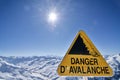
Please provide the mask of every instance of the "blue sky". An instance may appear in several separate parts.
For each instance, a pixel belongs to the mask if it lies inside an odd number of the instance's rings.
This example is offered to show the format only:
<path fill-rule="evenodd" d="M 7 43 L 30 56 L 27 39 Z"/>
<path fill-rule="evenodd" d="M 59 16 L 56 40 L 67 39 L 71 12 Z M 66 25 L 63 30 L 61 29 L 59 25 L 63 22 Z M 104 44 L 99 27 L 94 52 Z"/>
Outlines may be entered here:
<path fill-rule="evenodd" d="M 101 53 L 103 55 L 115 54 L 120 53 L 120 1 L 118 0 L 0 0 L 0 55 L 5 56 L 30 56 L 37 55 L 41 56 L 46 55 L 51 55 L 64 56 L 75 36 L 79 30 L 84 30 L 89 37 L 97 48 Z M 57 19 L 54 24 L 50 23 L 48 20 L 48 16 L 50 12 L 55 11 L 57 15 Z"/>

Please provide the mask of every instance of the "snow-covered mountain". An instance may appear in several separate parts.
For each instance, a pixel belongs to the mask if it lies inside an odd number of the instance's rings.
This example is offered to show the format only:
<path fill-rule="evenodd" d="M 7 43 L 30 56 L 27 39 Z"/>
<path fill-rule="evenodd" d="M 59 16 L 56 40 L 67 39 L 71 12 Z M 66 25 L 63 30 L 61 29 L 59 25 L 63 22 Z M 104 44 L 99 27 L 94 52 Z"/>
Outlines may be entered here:
<path fill-rule="evenodd" d="M 62 59 L 61 57 L 49 56 L 41 56 L 25 57 L 13 57 L 15 56 L 10 57 L 6 57 L 0 56 L 0 80 L 2 79 L 3 80 L 84 80 L 84 78 L 82 77 L 68 77 L 66 76 L 62 77 L 58 75 L 56 71 L 57 67 L 61 61 Z M 101 77 L 99 78 L 97 77 L 93 79 L 99 80 L 103 79 L 106 80 L 119 80 L 120 78 L 120 54 L 115 54 L 117 55 L 110 55 L 104 56 L 104 57 L 113 69 L 114 71 L 114 76 L 112 77 L 107 77 L 105 78 Z M 89 78 L 89 80 L 90 80 L 94 78 Z"/>

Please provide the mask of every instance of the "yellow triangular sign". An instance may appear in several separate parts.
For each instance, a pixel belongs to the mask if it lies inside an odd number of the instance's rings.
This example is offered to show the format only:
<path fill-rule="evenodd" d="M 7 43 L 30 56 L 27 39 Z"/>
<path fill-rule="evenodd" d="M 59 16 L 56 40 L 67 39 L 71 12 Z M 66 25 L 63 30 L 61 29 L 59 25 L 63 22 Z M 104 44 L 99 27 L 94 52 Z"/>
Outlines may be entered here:
<path fill-rule="evenodd" d="M 80 31 L 76 36 L 70 47 L 67 52 L 62 61 L 58 67 L 57 71 L 60 76 L 112 76 L 113 74 L 113 72 L 111 68 L 107 63 L 103 57 L 91 41 L 85 33 L 84 31 Z"/>

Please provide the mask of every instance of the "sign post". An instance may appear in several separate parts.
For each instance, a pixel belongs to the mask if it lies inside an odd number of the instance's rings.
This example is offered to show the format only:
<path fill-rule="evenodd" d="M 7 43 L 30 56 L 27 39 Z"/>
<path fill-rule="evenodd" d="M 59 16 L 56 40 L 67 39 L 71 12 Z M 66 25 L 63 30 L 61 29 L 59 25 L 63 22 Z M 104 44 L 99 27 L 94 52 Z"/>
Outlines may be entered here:
<path fill-rule="evenodd" d="M 107 63 L 103 57 L 91 41 L 85 33 L 84 31 L 80 31 L 76 36 L 67 52 L 62 61 L 58 67 L 57 71 L 60 76 L 112 76 L 113 74 L 113 72 L 111 68 Z"/>

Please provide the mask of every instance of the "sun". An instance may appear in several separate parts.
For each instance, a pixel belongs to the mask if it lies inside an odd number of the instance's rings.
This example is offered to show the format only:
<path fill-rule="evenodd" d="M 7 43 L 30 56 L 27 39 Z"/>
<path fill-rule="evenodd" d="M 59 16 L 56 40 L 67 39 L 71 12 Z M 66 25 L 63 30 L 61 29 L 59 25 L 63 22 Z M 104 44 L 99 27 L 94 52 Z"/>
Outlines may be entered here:
<path fill-rule="evenodd" d="M 48 15 L 48 20 L 53 23 L 55 23 L 57 19 L 57 13 L 53 12 L 50 12 Z"/>

